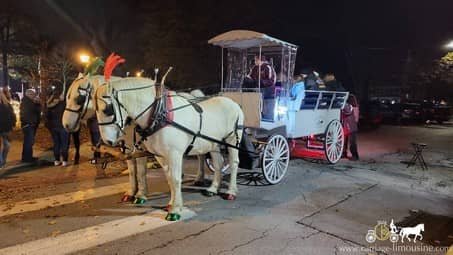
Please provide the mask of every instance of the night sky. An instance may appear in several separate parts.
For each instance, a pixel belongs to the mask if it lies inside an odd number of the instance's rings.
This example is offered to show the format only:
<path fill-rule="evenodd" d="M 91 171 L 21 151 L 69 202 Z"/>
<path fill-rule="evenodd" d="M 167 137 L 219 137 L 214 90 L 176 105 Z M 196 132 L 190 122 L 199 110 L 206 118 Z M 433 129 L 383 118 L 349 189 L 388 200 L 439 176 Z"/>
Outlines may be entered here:
<path fill-rule="evenodd" d="M 66 42 L 76 49 L 86 49 L 99 54 L 106 55 L 112 50 L 126 57 L 127 63 L 123 70 L 135 70 L 139 69 L 152 70 L 154 66 L 164 67 L 171 65 L 177 67 L 173 78 L 179 87 L 210 84 L 218 82 L 219 50 L 207 44 L 207 40 L 216 35 L 232 29 L 247 29 L 265 33 L 300 46 L 296 70 L 296 74 L 302 67 L 314 67 L 321 72 L 334 72 L 351 89 L 360 85 L 351 85 L 377 76 L 383 79 L 391 80 L 400 73 L 409 54 L 411 59 L 422 62 L 431 61 L 446 52 L 442 47 L 449 39 L 453 39 L 453 18 L 451 14 L 453 7 L 453 1 L 444 0 L 424 1 L 419 0 L 405 1 L 400 0 L 386 1 L 210 1 L 178 1 L 172 0 L 160 1 L 133 0 L 129 1 L 109 0 L 81 0 L 75 1 L 41 0 L 31 1 L 19 0 L 12 3 L 32 18 L 40 32 L 52 40 Z M 93 47 L 93 37 L 98 37 L 98 48 Z"/>

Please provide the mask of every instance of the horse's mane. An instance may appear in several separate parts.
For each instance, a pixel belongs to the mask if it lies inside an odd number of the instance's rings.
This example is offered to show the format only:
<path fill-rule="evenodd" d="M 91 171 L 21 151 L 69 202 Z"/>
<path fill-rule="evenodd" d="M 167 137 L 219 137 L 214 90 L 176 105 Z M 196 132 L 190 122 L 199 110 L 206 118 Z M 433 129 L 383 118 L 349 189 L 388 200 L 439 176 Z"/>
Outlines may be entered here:
<path fill-rule="evenodd" d="M 156 81 L 148 78 L 136 77 L 128 77 L 119 80 L 113 81 L 112 81 L 108 84 L 113 88 L 117 90 L 126 89 L 131 89 L 145 86 L 154 85 L 155 85 Z"/>
<path fill-rule="evenodd" d="M 202 98 L 206 96 L 205 95 L 201 90 L 197 89 L 196 89 L 189 92 L 177 92 L 176 94 L 186 99 L 193 100 L 198 98 Z"/>

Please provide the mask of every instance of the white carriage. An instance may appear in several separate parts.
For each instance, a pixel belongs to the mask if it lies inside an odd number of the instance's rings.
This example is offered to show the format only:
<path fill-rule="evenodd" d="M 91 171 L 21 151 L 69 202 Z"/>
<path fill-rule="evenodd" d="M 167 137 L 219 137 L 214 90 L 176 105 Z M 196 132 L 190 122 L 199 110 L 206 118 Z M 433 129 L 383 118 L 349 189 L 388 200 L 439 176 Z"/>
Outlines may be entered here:
<path fill-rule="evenodd" d="M 268 183 L 273 184 L 279 183 L 283 178 L 287 170 L 292 151 L 296 151 L 301 144 L 308 150 L 322 152 L 330 163 L 335 163 L 339 161 L 343 152 L 344 138 L 343 130 L 340 120 L 341 111 L 348 96 L 348 92 L 322 91 L 305 91 L 305 97 L 301 102 L 289 94 L 294 82 L 293 78 L 297 49 L 296 45 L 257 32 L 245 30 L 234 30 L 219 35 L 207 41 L 211 44 L 222 48 L 221 85 L 221 94 L 240 104 L 244 112 L 246 132 L 252 140 L 260 160 L 260 164 L 264 177 Z M 254 56 L 266 56 L 276 73 L 276 83 L 269 94 L 269 88 L 262 88 L 259 75 L 256 88 L 247 88 L 243 86 L 246 75 L 253 64 Z M 241 168 L 254 168 L 253 164 L 244 164 L 244 153 L 241 153 Z"/>

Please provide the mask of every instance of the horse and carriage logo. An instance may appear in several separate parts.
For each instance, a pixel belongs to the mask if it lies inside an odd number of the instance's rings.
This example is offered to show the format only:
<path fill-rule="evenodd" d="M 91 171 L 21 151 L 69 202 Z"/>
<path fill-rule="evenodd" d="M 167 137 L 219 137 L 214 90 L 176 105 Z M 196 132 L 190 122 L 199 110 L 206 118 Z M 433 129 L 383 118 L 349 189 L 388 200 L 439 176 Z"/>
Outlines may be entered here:
<path fill-rule="evenodd" d="M 422 240 L 423 237 L 421 232 L 424 232 L 424 224 L 419 224 L 414 227 L 399 227 L 395 225 L 393 220 L 393 218 L 388 226 L 387 221 L 378 221 L 376 226 L 372 230 L 368 230 L 368 232 L 365 237 L 368 243 L 373 243 L 377 240 L 382 241 L 389 240 L 393 243 L 397 243 L 399 239 L 403 244 L 405 237 L 409 241 L 413 240 L 415 244 L 417 239 Z M 411 240 L 410 236 L 413 236 L 413 239 Z"/>

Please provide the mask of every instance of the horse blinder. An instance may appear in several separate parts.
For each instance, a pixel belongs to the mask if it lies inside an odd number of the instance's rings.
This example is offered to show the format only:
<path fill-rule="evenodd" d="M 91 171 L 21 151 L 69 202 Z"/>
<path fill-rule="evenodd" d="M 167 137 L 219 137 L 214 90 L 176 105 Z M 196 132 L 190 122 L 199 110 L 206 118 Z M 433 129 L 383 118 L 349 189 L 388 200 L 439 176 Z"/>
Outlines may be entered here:
<path fill-rule="evenodd" d="M 113 104 L 111 103 L 109 103 L 109 105 L 108 103 L 103 111 L 103 113 L 107 116 L 113 116 L 114 114 Z"/>

